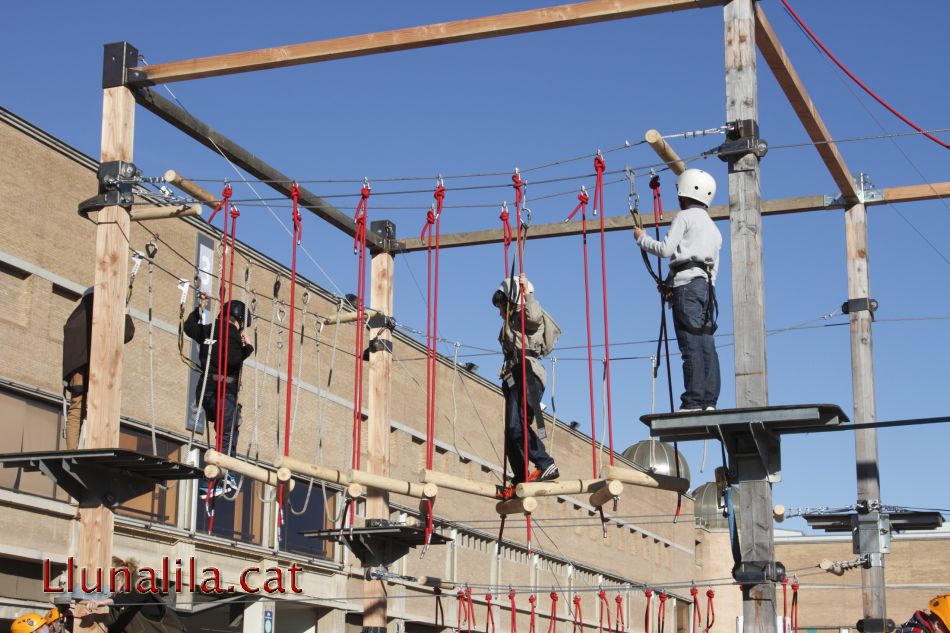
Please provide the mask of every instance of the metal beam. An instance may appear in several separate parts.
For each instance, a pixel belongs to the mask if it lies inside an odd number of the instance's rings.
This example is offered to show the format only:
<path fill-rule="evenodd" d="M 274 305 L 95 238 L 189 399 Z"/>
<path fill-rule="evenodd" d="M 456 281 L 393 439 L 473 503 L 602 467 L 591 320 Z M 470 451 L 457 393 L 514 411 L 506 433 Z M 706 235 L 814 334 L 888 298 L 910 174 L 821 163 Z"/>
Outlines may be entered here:
<path fill-rule="evenodd" d="M 885 188 L 881 190 L 882 198 L 866 201 L 866 207 L 894 203 L 922 201 L 950 197 L 950 182 Z M 831 200 L 826 196 L 815 195 L 792 198 L 762 201 L 761 215 L 776 215 L 847 208 L 841 199 Z M 501 230 L 491 230 L 445 234 L 441 236 L 440 248 L 446 248 L 503 243 L 504 236 Z M 582 225 L 580 221 L 533 225 L 526 236 L 528 240 L 580 235 Z M 609 232 L 633 229 L 634 223 L 630 215 L 605 217 L 605 230 Z M 718 205 L 709 208 L 709 215 L 715 220 L 727 220 L 729 216 L 728 206 Z M 426 244 L 417 238 L 406 238 L 404 252 L 426 250 Z M 663 213 L 660 226 L 668 225 L 675 216 L 675 212 Z M 642 214 L 641 218 L 644 226 L 654 226 L 653 215 Z"/>
<path fill-rule="evenodd" d="M 844 197 L 857 202 L 858 194 L 853 178 L 822 119 L 766 16 L 760 4 L 755 3 L 756 42 L 759 49 L 816 148 L 836 184 Z"/>
<path fill-rule="evenodd" d="M 132 91 L 137 103 L 170 124 L 213 151 L 222 153 L 233 163 L 282 195 L 289 197 L 292 179 L 257 157 L 227 137 L 217 132 L 182 108 L 147 88 L 137 88 Z M 354 236 L 355 226 L 352 218 L 304 187 L 300 187 L 300 205 L 350 236 Z M 371 232 L 367 232 L 367 244 L 374 250 L 382 247 L 379 238 Z"/>
<path fill-rule="evenodd" d="M 683 10 L 721 5 L 723 0 L 591 0 L 576 3 L 462 20 L 249 51 L 143 66 L 131 70 L 144 77 L 136 83 L 155 84 L 225 75 L 435 46 L 526 33 Z"/>

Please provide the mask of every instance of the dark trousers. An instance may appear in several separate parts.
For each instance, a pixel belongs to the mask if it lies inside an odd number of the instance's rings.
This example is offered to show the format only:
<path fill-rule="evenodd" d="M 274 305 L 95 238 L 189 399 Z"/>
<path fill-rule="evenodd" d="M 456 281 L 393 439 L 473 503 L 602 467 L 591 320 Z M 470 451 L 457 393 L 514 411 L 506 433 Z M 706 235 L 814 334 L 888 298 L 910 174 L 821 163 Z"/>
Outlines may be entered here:
<path fill-rule="evenodd" d="M 507 460 L 513 474 L 512 485 L 526 481 L 524 447 L 524 425 L 522 420 L 523 410 L 522 400 L 521 365 L 516 365 L 511 370 L 512 380 L 503 380 L 502 390 L 505 401 L 505 448 Z M 555 462 L 546 451 L 531 424 L 535 414 L 535 406 L 539 407 L 544 388 L 539 378 L 533 373 L 529 364 L 526 369 L 528 398 L 528 459 L 538 469 L 542 471 Z"/>
<path fill-rule="evenodd" d="M 687 284 L 674 288 L 671 302 L 673 314 L 674 328 L 682 359 L 684 387 L 684 392 L 681 397 L 681 409 L 702 409 L 716 406 L 720 392 L 720 373 L 718 356 L 713 335 L 692 333 L 685 328 L 696 331 L 712 325 L 715 317 L 709 305 L 709 286 L 705 277 L 698 277 Z"/>
<path fill-rule="evenodd" d="M 224 426 L 222 434 L 222 445 L 221 452 L 233 457 L 236 451 L 241 421 L 241 408 L 238 402 L 238 396 L 237 392 L 226 391 L 224 402 Z M 202 405 L 206 418 L 206 423 L 215 429 L 217 417 L 217 393 L 206 393 Z M 214 384 L 209 382 L 208 389 L 214 388 Z"/>

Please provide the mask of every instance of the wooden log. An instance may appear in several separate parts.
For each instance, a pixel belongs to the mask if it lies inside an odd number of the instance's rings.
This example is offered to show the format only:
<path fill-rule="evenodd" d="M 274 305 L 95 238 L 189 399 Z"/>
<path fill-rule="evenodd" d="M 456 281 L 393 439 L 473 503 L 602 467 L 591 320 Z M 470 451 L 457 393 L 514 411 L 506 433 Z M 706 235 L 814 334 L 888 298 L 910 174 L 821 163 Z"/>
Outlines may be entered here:
<path fill-rule="evenodd" d="M 352 483 L 347 486 L 346 491 L 347 496 L 352 499 L 356 499 L 364 496 L 367 492 L 366 487 L 361 484 L 356 483 Z"/>
<path fill-rule="evenodd" d="M 210 449 L 205 452 L 204 458 L 207 465 L 224 468 L 230 471 L 267 485 L 276 486 L 283 482 L 278 479 L 277 472 Z M 205 470 L 207 478 L 216 478 L 209 475 L 207 466 Z M 291 478 L 289 487 L 293 490 L 294 482 Z"/>
<path fill-rule="evenodd" d="M 425 483 L 433 483 L 441 487 L 449 489 L 490 498 L 495 498 L 498 493 L 498 485 L 475 481 L 432 470 L 424 469 L 420 473 L 420 480 Z"/>
<path fill-rule="evenodd" d="M 211 464 L 206 464 L 203 470 L 204 476 L 208 479 L 216 479 L 222 476 L 222 470 L 218 466 Z"/>
<path fill-rule="evenodd" d="M 620 481 L 614 480 L 607 480 L 593 492 L 589 499 L 590 505 L 598 508 L 621 495 L 623 491 L 623 485 Z"/>
<path fill-rule="evenodd" d="M 523 498 L 524 499 L 515 497 L 506 501 L 502 501 L 496 504 L 496 510 L 499 515 L 522 514 L 529 514 L 536 510 L 538 503 L 537 499 L 533 497 Z"/>
<path fill-rule="evenodd" d="M 134 69 L 146 75 L 145 82 L 154 84 L 217 76 L 398 51 L 526 33 L 715 5 L 721 2 L 716 0 L 591 0 L 582 2 L 462 20 L 269 48 L 144 66 Z"/>
<path fill-rule="evenodd" d="M 614 480 L 633 485 L 670 491 L 684 493 L 689 490 L 689 479 L 652 473 L 654 474 L 614 465 L 605 468 L 603 474 L 606 479 Z"/>
<path fill-rule="evenodd" d="M 219 197 L 213 194 L 194 182 L 184 177 L 179 173 L 174 170 L 167 170 L 164 175 L 164 180 L 168 183 L 173 185 L 185 193 L 202 203 L 212 207 L 216 206 L 219 201 Z"/>
<path fill-rule="evenodd" d="M 356 311 L 349 311 L 343 312 L 339 315 L 339 323 L 350 323 L 356 321 L 359 313 Z M 337 315 L 320 317 L 327 325 L 333 325 L 337 323 Z M 371 308 L 366 308 L 364 312 L 367 318 L 379 314 L 383 314 L 379 310 L 375 310 Z"/>
<path fill-rule="evenodd" d="M 651 129 L 645 133 L 645 140 L 657 154 L 670 168 L 673 173 L 678 175 L 683 173 L 687 168 L 685 163 L 672 148 L 657 130 Z"/>
<path fill-rule="evenodd" d="M 421 576 L 417 578 L 417 583 L 423 586 L 438 588 L 448 590 L 453 590 L 457 587 L 455 583 L 437 577 L 427 576 Z"/>
<path fill-rule="evenodd" d="M 397 494 L 405 495 L 416 498 L 435 498 L 438 492 L 438 485 L 431 483 L 419 483 L 400 480 L 385 476 L 352 469 L 347 475 L 350 482 L 357 483 L 373 488 Z"/>
<path fill-rule="evenodd" d="M 201 216 L 201 210 L 200 205 L 186 205 L 182 206 L 165 206 L 146 209 L 133 209 L 131 216 L 131 220 L 137 222 L 162 219 L 171 219 Z"/>
<path fill-rule="evenodd" d="M 573 480 L 562 480 L 557 481 L 535 482 L 519 483 L 514 490 L 517 497 L 522 498 L 541 496 L 552 496 L 564 494 L 576 494 L 592 492 L 605 480 L 599 479 Z"/>
<path fill-rule="evenodd" d="M 785 514 L 786 510 L 784 504 L 776 504 L 773 508 L 773 517 L 776 522 L 783 522 L 785 518 Z"/>
<path fill-rule="evenodd" d="M 346 473 L 316 464 L 310 464 L 284 455 L 277 460 L 277 478 L 281 481 L 289 481 L 293 474 L 314 478 L 333 483 L 344 485 L 351 483 Z"/>

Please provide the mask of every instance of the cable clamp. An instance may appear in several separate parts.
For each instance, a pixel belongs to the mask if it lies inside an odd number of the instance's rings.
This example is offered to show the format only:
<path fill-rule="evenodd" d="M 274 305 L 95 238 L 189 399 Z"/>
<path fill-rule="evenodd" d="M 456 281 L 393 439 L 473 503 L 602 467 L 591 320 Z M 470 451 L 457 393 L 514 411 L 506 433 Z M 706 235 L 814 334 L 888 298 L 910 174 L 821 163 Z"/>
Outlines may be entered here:
<path fill-rule="evenodd" d="M 85 218 L 92 212 L 97 212 L 108 206 L 121 206 L 130 211 L 134 199 L 133 186 L 141 179 L 141 172 L 133 163 L 124 161 L 109 161 L 100 163 L 97 173 L 98 194 L 81 202 L 78 207 L 78 213 Z"/>
<path fill-rule="evenodd" d="M 873 322 L 875 313 L 879 306 L 878 301 L 867 297 L 859 298 L 849 299 L 841 305 L 841 310 L 842 314 L 847 315 L 859 312 L 870 312 Z"/>

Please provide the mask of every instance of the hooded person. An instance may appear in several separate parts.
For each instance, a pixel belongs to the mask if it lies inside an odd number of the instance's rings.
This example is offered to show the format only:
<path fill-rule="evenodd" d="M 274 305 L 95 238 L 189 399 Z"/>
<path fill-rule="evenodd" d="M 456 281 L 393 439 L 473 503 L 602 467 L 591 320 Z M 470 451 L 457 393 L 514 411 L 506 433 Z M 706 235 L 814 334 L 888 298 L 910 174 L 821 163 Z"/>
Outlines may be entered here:
<path fill-rule="evenodd" d="M 645 252 L 670 259 L 670 270 L 662 291 L 670 293 L 674 328 L 682 360 L 684 389 L 681 399 L 680 412 L 715 410 L 720 392 L 720 371 L 714 336 L 718 310 L 715 289 L 722 239 L 720 232 L 707 212 L 716 192 L 716 183 L 713 177 L 703 170 L 692 168 L 684 171 L 676 181 L 681 211 L 677 213 L 662 241 L 654 240 L 640 227 L 635 228 L 634 233 L 638 246 Z"/>
<path fill-rule="evenodd" d="M 223 375 L 218 373 L 219 359 L 225 334 L 221 331 L 220 318 L 216 318 L 213 323 L 203 323 L 203 314 L 211 302 L 207 294 L 201 292 L 199 304 L 184 322 L 184 332 L 199 345 L 199 365 L 202 369 L 201 378 L 207 377 L 205 385 L 199 378 L 195 394 L 196 404 L 204 410 L 207 423 L 214 426 L 217 420 L 218 398 L 218 386 L 224 382 L 224 416 L 221 440 L 222 452 L 232 456 L 236 451 L 241 420 L 240 406 L 238 402 L 241 370 L 244 362 L 255 350 L 247 340 L 246 327 L 250 325 L 251 315 L 242 301 L 234 300 L 229 302 L 226 324 L 227 347 L 226 362 Z M 232 474 L 228 474 L 228 484 L 233 486 L 235 482 Z"/>
<path fill-rule="evenodd" d="M 94 289 L 90 286 L 85 291 L 64 325 L 62 376 L 65 392 L 69 394 L 69 400 L 66 417 L 66 438 L 67 450 L 75 450 L 79 448 L 81 428 L 86 416 L 86 396 L 89 380 L 89 362 L 93 315 Z M 134 323 L 127 313 L 125 319 L 124 342 L 129 343 L 134 335 Z"/>
<path fill-rule="evenodd" d="M 534 288 L 526 276 L 506 278 L 492 296 L 492 303 L 498 310 L 503 322 L 498 339 L 504 355 L 504 361 L 499 374 L 502 380 L 502 390 L 505 401 L 505 451 L 508 464 L 513 474 L 510 491 L 516 484 L 528 481 L 547 481 L 559 478 L 559 471 L 552 457 L 547 453 L 539 435 L 531 425 L 543 430 L 541 399 L 545 386 L 546 372 L 540 360 L 550 349 L 559 332 L 545 331 L 546 325 L 549 330 L 555 330 L 557 326 L 544 311 L 534 295 Z M 524 372 L 526 379 L 528 426 L 528 461 L 534 464 L 536 470 L 529 473 L 525 470 L 523 405 L 522 396 L 522 311 L 524 318 L 525 360 Z"/>

